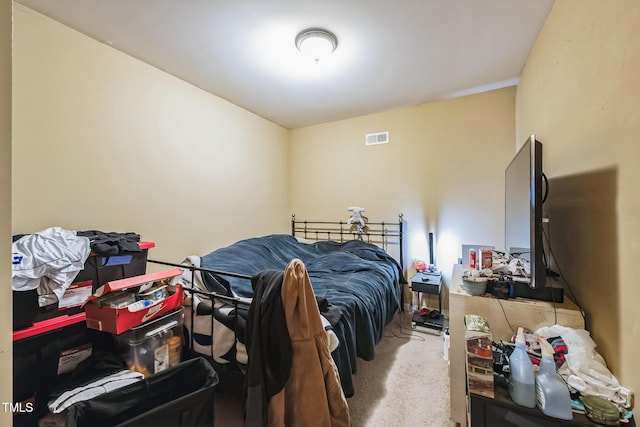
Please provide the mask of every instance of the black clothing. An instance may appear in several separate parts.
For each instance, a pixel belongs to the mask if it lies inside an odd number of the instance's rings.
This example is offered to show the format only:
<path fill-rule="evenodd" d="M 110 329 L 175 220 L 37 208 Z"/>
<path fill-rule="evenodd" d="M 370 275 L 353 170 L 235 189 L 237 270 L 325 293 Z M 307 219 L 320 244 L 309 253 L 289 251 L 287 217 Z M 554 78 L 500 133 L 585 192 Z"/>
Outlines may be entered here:
<path fill-rule="evenodd" d="M 268 403 L 270 398 L 282 390 L 289 378 L 292 362 L 292 348 L 281 298 L 283 272 L 276 270 L 265 270 L 253 276 L 251 280 L 254 294 L 249 310 L 246 326 L 246 343 L 248 356 L 247 391 L 245 422 L 245 426 L 266 426 L 268 418 Z"/>
<path fill-rule="evenodd" d="M 139 245 L 140 235 L 132 232 L 123 233 L 113 232 L 104 232 L 96 230 L 88 230 L 86 231 L 78 231 L 77 235 L 89 238 L 92 251 L 100 255 L 108 256 L 115 255 L 125 252 L 141 252 Z"/>

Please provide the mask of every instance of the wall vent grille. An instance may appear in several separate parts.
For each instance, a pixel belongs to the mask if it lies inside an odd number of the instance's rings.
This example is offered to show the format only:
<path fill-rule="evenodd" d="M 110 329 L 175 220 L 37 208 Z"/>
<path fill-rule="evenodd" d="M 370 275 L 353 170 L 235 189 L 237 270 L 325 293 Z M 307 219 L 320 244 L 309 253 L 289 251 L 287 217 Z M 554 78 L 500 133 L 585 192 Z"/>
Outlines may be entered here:
<path fill-rule="evenodd" d="M 389 143 L 389 133 L 390 132 L 386 131 L 385 132 L 381 132 L 366 134 L 365 139 L 365 144 L 368 145 L 376 145 Z"/>

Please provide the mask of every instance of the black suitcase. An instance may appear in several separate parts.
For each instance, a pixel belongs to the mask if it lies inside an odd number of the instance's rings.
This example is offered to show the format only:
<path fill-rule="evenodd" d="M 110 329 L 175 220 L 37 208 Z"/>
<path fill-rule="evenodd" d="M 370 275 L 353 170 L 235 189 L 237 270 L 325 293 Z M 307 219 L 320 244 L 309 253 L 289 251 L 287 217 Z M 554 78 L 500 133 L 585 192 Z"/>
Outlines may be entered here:
<path fill-rule="evenodd" d="M 209 363 L 200 357 L 183 362 L 136 383 L 99 396 L 93 399 L 72 405 L 67 411 L 66 427 L 162 427 L 210 427 L 214 426 L 214 395 L 218 380 L 218 375 Z"/>

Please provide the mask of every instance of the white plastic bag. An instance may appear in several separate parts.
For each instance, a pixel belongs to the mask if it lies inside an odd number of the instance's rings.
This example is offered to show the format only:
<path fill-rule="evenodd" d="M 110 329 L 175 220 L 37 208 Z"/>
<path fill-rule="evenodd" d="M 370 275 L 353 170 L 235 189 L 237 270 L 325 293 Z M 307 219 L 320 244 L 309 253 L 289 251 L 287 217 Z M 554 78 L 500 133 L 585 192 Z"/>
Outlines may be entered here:
<path fill-rule="evenodd" d="M 568 352 L 565 357 L 566 362 L 558 369 L 558 373 L 565 379 L 569 385 L 584 395 L 596 395 L 601 396 L 624 408 L 629 408 L 631 404 L 631 392 L 626 388 L 621 386 L 616 378 L 609 370 L 603 357 L 595 350 L 596 344 L 590 336 L 589 332 L 583 329 L 577 329 L 569 328 L 558 325 L 548 327 L 542 327 L 535 332 L 545 338 L 560 336 L 567 346 Z"/>

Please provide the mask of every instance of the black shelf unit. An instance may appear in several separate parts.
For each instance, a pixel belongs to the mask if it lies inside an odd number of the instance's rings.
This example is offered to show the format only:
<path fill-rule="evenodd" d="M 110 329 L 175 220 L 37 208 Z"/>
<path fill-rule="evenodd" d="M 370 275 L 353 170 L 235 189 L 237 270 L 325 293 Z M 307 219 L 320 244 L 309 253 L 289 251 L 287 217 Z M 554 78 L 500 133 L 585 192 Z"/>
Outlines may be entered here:
<path fill-rule="evenodd" d="M 507 389 L 499 386 L 494 386 L 494 398 L 490 398 L 472 393 L 470 395 L 470 424 L 474 427 L 510 426 L 549 427 L 577 426 L 584 427 L 596 427 L 600 425 L 588 419 L 586 415 L 577 413 L 573 413 L 573 420 L 562 420 L 544 415 L 538 408 L 526 408 L 518 405 L 510 399 Z M 627 424 L 622 424 L 628 427 L 635 427 L 636 423 L 632 417 Z"/>
<path fill-rule="evenodd" d="M 421 316 L 419 309 L 414 311 L 412 315 L 412 322 L 414 326 L 420 326 L 441 331 L 447 327 L 447 321 L 442 313 L 441 306 L 441 288 L 442 284 L 440 271 L 426 271 L 418 273 L 411 278 L 410 287 L 412 292 L 416 292 L 418 297 L 418 301 L 420 301 L 420 294 L 423 293 L 433 295 L 438 295 L 438 307 L 439 317 Z"/>

